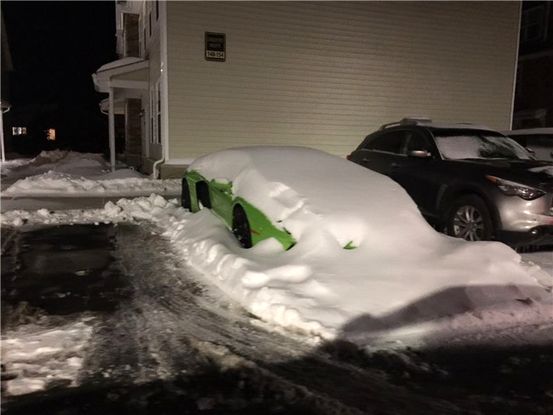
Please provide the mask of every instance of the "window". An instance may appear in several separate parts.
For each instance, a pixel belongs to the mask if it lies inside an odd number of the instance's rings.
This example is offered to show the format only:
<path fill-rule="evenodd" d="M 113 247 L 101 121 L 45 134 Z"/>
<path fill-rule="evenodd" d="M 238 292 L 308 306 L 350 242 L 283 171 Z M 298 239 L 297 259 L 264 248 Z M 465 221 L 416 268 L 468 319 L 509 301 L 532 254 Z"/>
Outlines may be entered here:
<path fill-rule="evenodd" d="M 402 144 L 405 137 L 405 131 L 394 131 L 382 134 L 372 140 L 366 145 L 366 149 L 370 150 L 379 151 L 398 154 L 401 153 Z"/>
<path fill-rule="evenodd" d="M 124 37 L 124 57 L 138 57 L 140 53 L 139 24 L 139 15 L 137 14 L 123 13 Z"/>
<path fill-rule="evenodd" d="M 431 147 L 426 139 L 420 135 L 414 132 L 410 132 L 412 133 L 408 133 L 408 140 L 407 144 L 406 153 L 407 154 L 412 151 L 425 150 L 431 153 Z"/>
<path fill-rule="evenodd" d="M 46 130 L 45 131 L 46 135 L 46 139 L 50 141 L 55 141 L 56 139 L 56 131 L 54 128 L 50 128 Z"/>
<path fill-rule="evenodd" d="M 521 146 L 513 140 L 492 131 L 460 130 L 437 130 L 433 132 L 437 147 L 445 159 L 451 159 L 455 160 L 464 159 L 529 159 L 530 157 L 527 151 Z"/>
<path fill-rule="evenodd" d="M 25 127 L 12 127 L 12 135 L 15 136 L 26 135 L 27 133 L 27 128 Z"/>
<path fill-rule="evenodd" d="M 523 11 L 521 23 L 521 43 L 535 41 L 544 40 L 545 34 L 546 13 L 545 6 L 539 5 Z"/>
<path fill-rule="evenodd" d="M 152 32 L 152 20 L 151 13 L 152 12 L 148 13 L 148 21 L 149 35 L 151 38 Z"/>
<path fill-rule="evenodd" d="M 159 0 L 155 0 L 155 12 L 156 22 L 159 18 Z"/>

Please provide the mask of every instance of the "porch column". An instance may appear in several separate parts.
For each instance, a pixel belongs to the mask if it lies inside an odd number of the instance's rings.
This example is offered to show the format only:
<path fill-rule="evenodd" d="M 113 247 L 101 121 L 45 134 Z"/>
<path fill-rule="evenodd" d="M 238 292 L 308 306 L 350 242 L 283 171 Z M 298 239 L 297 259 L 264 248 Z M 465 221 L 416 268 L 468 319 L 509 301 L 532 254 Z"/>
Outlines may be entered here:
<path fill-rule="evenodd" d="M 115 117 L 114 110 L 114 90 L 112 86 L 109 89 L 109 140 L 110 158 L 110 162 L 112 171 L 115 171 L 115 151 L 116 153 L 115 144 L 115 122 L 114 115 Z"/>

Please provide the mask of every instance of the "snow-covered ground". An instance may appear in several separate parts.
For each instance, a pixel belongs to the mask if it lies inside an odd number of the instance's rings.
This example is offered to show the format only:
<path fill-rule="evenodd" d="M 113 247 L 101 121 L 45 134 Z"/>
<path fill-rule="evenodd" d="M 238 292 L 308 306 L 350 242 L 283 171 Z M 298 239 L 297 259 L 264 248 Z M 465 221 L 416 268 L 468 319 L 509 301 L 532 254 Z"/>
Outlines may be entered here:
<path fill-rule="evenodd" d="M 193 214 L 181 208 L 177 200 L 169 201 L 158 195 L 107 203 L 103 209 L 64 211 L 12 211 L 1 214 L 2 225 L 144 221 L 155 224 L 170 239 L 186 261 L 229 296 L 257 316 L 274 324 L 326 339 L 342 338 L 363 346 L 401 343 L 413 345 L 461 334 L 525 324 L 552 324 L 553 318 L 551 252 L 521 256 L 504 244 L 493 242 L 470 243 L 437 233 L 423 220 L 414 203 L 400 186 L 388 178 L 333 156 L 312 150 L 265 148 L 261 150 L 233 150 L 197 160 L 191 167 L 208 177 L 233 183 L 233 193 L 252 202 L 293 234 L 298 243 L 287 252 L 273 239 L 266 240 L 249 250 L 243 249 L 219 219 L 209 209 Z M 53 189 L 65 193 L 123 191 L 139 178 L 105 179 L 105 163 L 95 156 L 49 152 L 26 163 L 16 162 L 6 166 L 6 175 L 13 177 L 28 169 L 49 171 L 17 182 L 4 193 Z M 62 176 L 80 169 L 87 172 L 89 179 Z M 357 249 L 342 249 L 351 240 Z M 282 160 L 286 160 L 288 168 L 282 169 Z"/>
<path fill-rule="evenodd" d="M 462 244 L 464 248 L 448 269 L 439 258 L 423 267 L 409 262 L 413 272 L 404 285 L 410 288 L 415 277 L 427 293 L 419 286 L 414 295 L 398 281 L 383 282 L 380 273 L 392 280 L 394 274 L 389 271 L 400 265 L 401 258 L 389 265 L 367 258 L 363 270 L 364 283 L 360 283 L 359 263 L 328 257 L 329 252 L 318 250 L 311 256 L 305 256 L 301 262 L 272 242 L 261 244 L 249 250 L 242 249 L 232 235 L 208 209 L 193 215 L 180 207 L 177 200 L 168 201 L 160 196 L 153 195 L 147 198 L 123 199 L 116 203 L 108 203 L 104 209 L 49 212 L 45 210 L 8 212 L 2 215 L 2 225 L 90 223 L 147 222 L 155 225 L 170 239 L 186 261 L 225 293 L 256 315 L 271 323 L 329 339 L 341 337 L 367 347 L 409 346 L 432 343 L 432 338 L 447 339 L 464 336 L 473 340 L 472 333 L 488 332 L 492 329 L 503 331 L 526 324 L 553 325 L 551 287 L 553 283 L 553 268 L 548 260 L 552 253 L 525 254 L 525 261 L 513 251 L 499 244 L 490 244 L 497 257 L 497 265 L 491 257 L 481 272 L 504 277 L 506 283 L 480 284 L 471 257 L 479 256 L 484 244 Z M 474 278 L 468 279 L 466 286 L 448 285 L 449 277 L 456 274 L 458 268 L 468 269 Z M 250 277 L 252 273 L 258 280 L 265 275 L 265 282 L 253 284 Z M 442 267 L 443 279 L 436 281 L 433 277 L 439 274 L 438 267 Z M 407 302 L 407 307 L 397 307 L 399 299 Z M 496 270 L 505 273 L 514 270 L 514 274 L 492 274 Z M 423 270 L 429 277 L 425 282 Z M 353 252 L 339 249 L 346 254 Z"/>
<path fill-rule="evenodd" d="M 4 332 L 2 338 L 2 361 L 5 365 L 9 361 L 9 373 L 25 373 L 8 382 L 6 392 L 10 395 L 20 395 L 44 389 L 48 383 L 53 381 L 70 386 L 75 386 L 82 364 L 85 345 L 89 342 L 93 329 L 91 319 L 86 317 L 81 321 L 70 322 L 54 329 L 29 324 Z"/>
<path fill-rule="evenodd" d="M 107 203 L 102 209 L 52 210 L 42 208 L 8 211 L 0 215 L 1 227 L 19 227 L 23 225 L 129 223 L 140 225 L 139 232 L 118 237 L 118 247 L 124 266 L 140 289 L 110 320 L 78 313 L 65 320 L 37 320 L 7 327 L 2 334 L 2 360 L 17 377 L 7 382 L 6 395 L 21 395 L 58 386 L 77 386 L 86 384 L 88 376 L 128 378 L 137 383 L 170 378 L 183 362 L 209 360 L 228 370 L 259 369 L 276 382 L 283 382 L 281 375 L 292 371 L 275 372 L 274 362 L 302 361 L 302 356 L 312 357 L 323 344 L 339 345 L 342 340 L 353 342 L 373 355 L 385 350 L 419 371 L 427 371 L 426 363 L 410 362 L 408 347 L 487 345 L 546 347 L 553 343 L 553 251 L 519 254 L 501 243 L 469 243 L 439 234 L 426 224 L 412 202 L 396 184 L 363 169 L 358 171 L 385 197 L 375 200 L 358 200 L 352 205 L 325 203 L 332 191 L 307 197 L 317 186 L 293 190 L 282 182 L 266 180 L 269 175 L 261 169 L 247 170 L 242 154 L 231 160 L 237 177 L 221 175 L 225 169 L 201 160 L 195 166 L 205 174 L 235 183 L 233 191 L 249 199 L 266 198 L 258 203 L 294 233 L 298 244 L 286 252 L 275 240 L 267 240 L 250 249 L 243 249 L 217 216 L 207 209 L 194 214 L 182 208 L 177 199 L 168 200 L 157 194 Z M 132 172 L 116 171 L 121 177 L 106 176 L 105 163 L 95 155 L 44 154 L 33 161 L 16 161 L 3 165 L 3 174 L 22 177 L 48 166 L 40 175 L 20 180 L 17 188 L 48 186 L 59 189 L 60 194 L 104 187 L 106 180 L 123 180 L 113 191 L 136 180 Z M 382 401 L 393 401 L 399 395 L 381 378 L 371 371 L 352 383 L 362 396 L 383 389 Z M 313 372 L 325 376 L 329 368 L 357 376 L 365 369 L 345 367 L 332 359 Z M 331 169 L 323 162 L 320 171 L 309 166 L 311 184 Z M 77 279 L 86 278 L 86 271 L 71 261 Z M 358 248 L 347 251 L 342 247 L 351 239 Z M 263 321 L 253 319 L 235 304 L 242 306 Z M 329 377 L 326 386 L 335 391 L 334 379 Z M 355 182 L 356 173 L 341 172 Z M 414 396 L 407 394 L 403 402 L 411 402 Z M 171 251 L 155 239 L 172 245 Z M 270 361 L 268 373 L 261 362 Z M 185 272 L 195 277 L 184 281 Z M 203 295 L 194 292 L 200 285 Z M 73 176 L 80 169 L 81 178 Z"/>
<path fill-rule="evenodd" d="M 163 194 L 177 194 L 180 190 L 180 181 L 176 179 L 166 180 L 154 180 L 124 166 L 112 172 L 109 165 L 100 154 L 86 153 L 79 153 L 58 150 L 54 151 L 45 151 L 33 159 L 19 159 L 5 162 L 1 164 L 1 169 L 3 186 L 2 197 L 26 197 L 31 196 L 72 197 L 101 195 L 106 196 L 124 196 L 147 195 L 152 193 Z"/>

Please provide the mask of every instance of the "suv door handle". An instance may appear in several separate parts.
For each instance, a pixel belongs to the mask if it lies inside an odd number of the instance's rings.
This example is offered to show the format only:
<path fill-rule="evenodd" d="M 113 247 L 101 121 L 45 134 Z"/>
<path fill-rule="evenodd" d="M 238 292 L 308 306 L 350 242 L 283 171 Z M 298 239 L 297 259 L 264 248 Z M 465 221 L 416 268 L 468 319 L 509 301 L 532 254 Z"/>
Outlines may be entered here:
<path fill-rule="evenodd" d="M 390 164 L 390 166 L 392 169 L 396 169 L 400 167 L 400 165 L 401 164 L 397 163 L 394 162 Z"/>

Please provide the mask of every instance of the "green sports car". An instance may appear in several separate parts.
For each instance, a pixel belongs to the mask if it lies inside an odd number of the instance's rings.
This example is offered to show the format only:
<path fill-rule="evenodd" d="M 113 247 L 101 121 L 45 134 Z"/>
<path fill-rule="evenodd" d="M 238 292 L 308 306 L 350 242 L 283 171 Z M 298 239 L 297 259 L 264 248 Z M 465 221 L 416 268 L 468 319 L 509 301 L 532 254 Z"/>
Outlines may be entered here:
<path fill-rule="evenodd" d="M 209 208 L 234 234 L 243 247 L 249 248 L 263 241 L 274 238 L 287 251 L 295 245 L 311 246 L 314 239 L 318 247 L 332 245 L 347 250 L 359 247 L 367 238 L 372 241 L 376 234 L 399 231 L 394 227 L 406 228 L 406 219 L 416 227 L 427 226 L 416 206 L 403 189 L 389 178 L 364 168 L 343 158 L 310 148 L 286 146 L 254 146 L 227 149 L 204 155 L 191 163 L 182 181 L 182 206 L 192 212 L 198 212 L 202 207 Z M 403 218 L 400 226 L 397 217 Z"/>
<path fill-rule="evenodd" d="M 192 212 L 197 212 L 203 207 L 210 209 L 222 219 L 225 224 L 233 233 L 244 248 L 249 248 L 261 241 L 273 237 L 287 250 L 291 248 L 296 242 L 289 232 L 285 229 L 275 226 L 267 216 L 254 206 L 242 198 L 234 196 L 232 192 L 232 183 L 224 183 L 213 179 L 208 180 L 195 170 L 188 170 L 182 180 L 182 206 Z"/>

